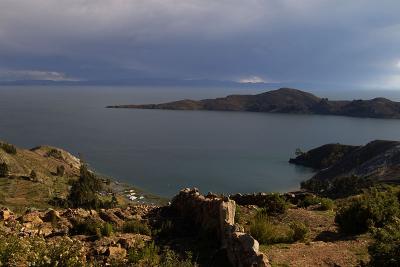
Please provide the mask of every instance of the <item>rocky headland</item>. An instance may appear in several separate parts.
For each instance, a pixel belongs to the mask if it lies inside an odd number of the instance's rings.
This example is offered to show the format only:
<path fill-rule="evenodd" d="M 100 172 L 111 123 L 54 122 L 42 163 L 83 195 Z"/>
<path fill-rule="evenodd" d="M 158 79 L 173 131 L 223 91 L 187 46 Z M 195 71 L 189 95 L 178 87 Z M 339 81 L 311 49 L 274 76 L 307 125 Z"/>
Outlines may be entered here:
<path fill-rule="evenodd" d="M 314 168 L 317 172 L 313 177 L 302 184 L 303 188 L 315 191 L 325 190 L 325 194 L 330 191 L 340 190 L 361 189 L 374 183 L 384 182 L 385 183 L 400 183 L 400 142 L 396 141 L 376 140 L 362 146 L 353 146 L 338 144 L 329 144 L 321 146 L 300 154 L 296 158 L 290 159 L 290 163 L 301 165 Z"/>
<path fill-rule="evenodd" d="M 359 117 L 378 118 L 391 118 L 400 119 L 400 103 L 383 98 L 376 98 L 369 100 L 335 101 L 318 97 L 310 93 L 295 89 L 287 88 L 278 89 L 255 95 L 232 95 L 222 98 L 198 100 L 183 100 L 159 104 L 125 105 L 116 105 L 106 107 L 108 108 L 123 108 L 146 109 L 185 110 L 203 110 L 226 111 L 242 111 L 257 112 L 280 113 L 307 114 L 333 115 Z"/>

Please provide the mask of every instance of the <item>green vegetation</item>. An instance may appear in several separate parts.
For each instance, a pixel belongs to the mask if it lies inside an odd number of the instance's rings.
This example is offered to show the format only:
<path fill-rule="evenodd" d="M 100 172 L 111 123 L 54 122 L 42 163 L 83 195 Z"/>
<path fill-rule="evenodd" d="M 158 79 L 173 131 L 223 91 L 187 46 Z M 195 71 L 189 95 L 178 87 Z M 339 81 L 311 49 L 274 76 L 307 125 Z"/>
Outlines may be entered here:
<path fill-rule="evenodd" d="M 264 211 L 259 211 L 256 215 L 251 222 L 249 231 L 252 236 L 262 244 L 288 243 L 292 243 L 298 241 L 304 240 L 309 232 L 308 228 L 301 222 L 293 222 L 288 225 L 282 223 L 278 224 L 272 223 Z"/>
<path fill-rule="evenodd" d="M 371 258 L 370 265 L 378 267 L 381 266 L 400 266 L 400 219 L 396 218 L 395 220 L 384 227 L 380 229 L 375 229 L 373 236 L 375 240 L 373 244 L 368 248 Z"/>
<path fill-rule="evenodd" d="M 64 266 L 68 267 L 85 266 L 86 261 L 82 250 L 83 246 L 81 242 L 64 237 L 57 238 L 50 246 L 43 238 L 38 237 L 21 239 L 15 234 L 6 233 L 0 232 L 0 266 L 21 266 L 21 263 L 28 263 L 28 266 Z"/>
<path fill-rule="evenodd" d="M 78 221 L 74 223 L 71 233 L 74 235 L 85 235 L 101 237 L 102 235 L 101 230 L 104 226 L 102 224 L 95 220 L 90 218 L 86 218 L 85 220 Z"/>
<path fill-rule="evenodd" d="M 191 254 L 184 255 L 186 257 L 181 257 L 173 251 L 167 247 L 162 250 L 152 242 L 146 244 L 140 249 L 133 249 L 129 250 L 128 255 L 128 262 L 134 266 L 159 267 L 187 267 L 198 266 L 194 263 L 193 263 Z"/>
<path fill-rule="evenodd" d="M 267 195 L 264 199 L 264 204 L 263 202 L 260 206 L 268 215 L 281 214 L 285 213 L 289 205 L 290 204 L 286 201 L 285 197 L 277 193 L 272 193 Z"/>
<path fill-rule="evenodd" d="M 3 149 L 6 153 L 15 155 L 17 152 L 16 147 L 14 145 L 2 142 L 0 142 L 0 148 Z"/>
<path fill-rule="evenodd" d="M 0 177 L 7 177 L 9 174 L 9 169 L 8 165 L 4 162 L 2 163 L 0 163 Z"/>
<path fill-rule="evenodd" d="M 101 228 L 101 235 L 103 236 L 110 237 L 113 233 L 113 228 L 112 224 L 108 223 L 105 223 Z"/>
<path fill-rule="evenodd" d="M 96 177 L 94 173 L 88 170 L 86 164 L 82 164 L 80 171 L 80 178 L 72 184 L 70 193 L 68 197 L 69 203 L 72 207 L 76 207 L 91 208 L 95 209 L 101 206 L 101 202 L 98 196 L 98 192 L 102 189 L 102 182 Z"/>
<path fill-rule="evenodd" d="M 354 175 L 350 177 L 342 177 L 333 179 L 332 181 L 316 179 L 310 179 L 301 183 L 301 188 L 306 189 L 317 194 L 332 198 L 342 198 L 362 193 L 363 189 L 367 189 L 372 187 L 376 184 L 373 180 L 366 178 L 355 176 Z"/>
<path fill-rule="evenodd" d="M 351 234 L 359 234 L 367 232 L 372 227 L 382 227 L 386 224 L 392 221 L 395 217 L 400 215 L 400 206 L 397 194 L 390 189 L 384 191 L 380 191 L 376 188 L 372 188 L 361 195 L 351 198 L 337 213 L 335 220 L 339 226 L 341 231 Z"/>
<path fill-rule="evenodd" d="M 151 230 L 148 225 L 137 220 L 133 220 L 125 222 L 122 228 L 122 231 L 125 233 L 134 233 L 146 235 L 151 235 Z"/>
<path fill-rule="evenodd" d="M 301 207 L 306 208 L 310 206 L 317 205 L 319 205 L 319 209 L 322 210 L 332 210 L 334 207 L 334 201 L 328 198 L 320 197 L 311 195 L 307 195 L 302 201 L 298 203 L 298 206 Z"/>

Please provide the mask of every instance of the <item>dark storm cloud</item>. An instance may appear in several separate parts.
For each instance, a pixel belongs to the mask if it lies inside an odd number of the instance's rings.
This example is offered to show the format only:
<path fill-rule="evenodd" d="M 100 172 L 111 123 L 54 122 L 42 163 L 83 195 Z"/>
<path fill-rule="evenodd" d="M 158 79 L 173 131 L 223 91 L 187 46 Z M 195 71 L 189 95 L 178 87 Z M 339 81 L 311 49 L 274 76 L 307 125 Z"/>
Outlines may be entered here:
<path fill-rule="evenodd" d="M 284 82 L 311 82 L 379 87 L 400 87 L 400 6 L 400 1 L 336 0 L 129 0 L 37 0 L 33 1 L 11 0 L 1 0 L 0 5 L 0 79 L 23 77 L 57 79 L 107 79 L 145 77 L 162 77 L 222 79 L 252 81 L 262 80 Z"/>

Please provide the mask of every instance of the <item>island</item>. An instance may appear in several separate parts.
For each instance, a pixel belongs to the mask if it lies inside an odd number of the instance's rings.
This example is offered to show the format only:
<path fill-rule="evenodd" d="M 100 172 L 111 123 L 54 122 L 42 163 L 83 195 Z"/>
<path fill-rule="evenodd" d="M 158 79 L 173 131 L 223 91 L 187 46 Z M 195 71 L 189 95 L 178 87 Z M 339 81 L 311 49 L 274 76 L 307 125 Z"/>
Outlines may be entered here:
<path fill-rule="evenodd" d="M 305 114 L 333 115 L 372 118 L 387 118 L 400 119 L 400 102 L 396 102 L 383 98 L 376 98 L 369 100 L 330 100 L 318 97 L 310 93 L 296 89 L 288 88 L 281 88 L 279 89 L 265 92 L 260 94 L 252 95 L 232 95 L 222 98 L 198 100 L 181 100 L 172 102 L 157 104 L 125 105 L 111 105 L 106 108 L 122 108 L 145 109 L 185 110 L 200 110 L 223 111 L 240 111 L 257 112 L 280 113 Z"/>

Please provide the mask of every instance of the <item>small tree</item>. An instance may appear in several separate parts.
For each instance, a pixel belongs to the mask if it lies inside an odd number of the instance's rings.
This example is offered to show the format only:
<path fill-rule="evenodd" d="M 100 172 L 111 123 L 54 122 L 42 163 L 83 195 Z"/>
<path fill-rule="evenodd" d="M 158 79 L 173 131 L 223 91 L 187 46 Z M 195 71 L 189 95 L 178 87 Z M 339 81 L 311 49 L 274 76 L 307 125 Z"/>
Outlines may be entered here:
<path fill-rule="evenodd" d="M 73 183 L 68 199 L 71 206 L 77 208 L 77 207 L 90 208 L 98 208 L 100 204 L 100 201 L 97 194 L 102 188 L 102 184 L 100 180 L 96 177 L 94 173 L 88 170 L 86 164 L 82 164 L 80 170 L 80 177 L 77 181 Z"/>
<path fill-rule="evenodd" d="M 9 170 L 8 165 L 4 162 L 2 163 L 0 163 L 0 177 L 7 177 L 9 174 Z"/>

